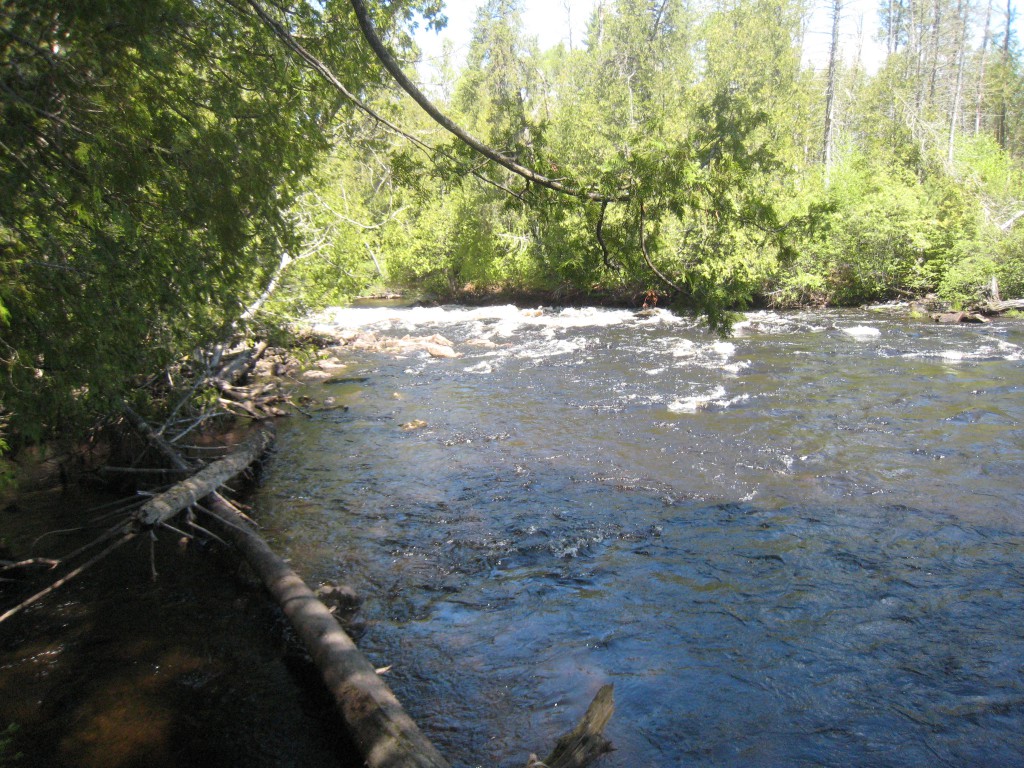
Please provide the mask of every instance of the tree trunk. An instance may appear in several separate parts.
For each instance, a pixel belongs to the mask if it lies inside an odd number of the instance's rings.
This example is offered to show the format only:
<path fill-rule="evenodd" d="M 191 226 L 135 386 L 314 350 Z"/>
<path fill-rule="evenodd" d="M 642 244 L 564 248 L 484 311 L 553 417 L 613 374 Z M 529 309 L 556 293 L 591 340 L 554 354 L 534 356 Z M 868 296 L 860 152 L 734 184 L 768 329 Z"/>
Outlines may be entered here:
<path fill-rule="evenodd" d="M 998 109 L 996 117 L 996 139 L 1002 149 L 1007 149 L 1007 97 L 1005 91 L 1005 84 L 1001 84 Z M 1004 66 L 1010 66 L 1010 44 L 1012 33 L 1012 26 L 1014 18 L 1013 0 L 1007 0 L 1006 18 L 1004 36 L 1002 46 L 1002 58 Z"/>
<path fill-rule="evenodd" d="M 960 31 L 955 55 L 957 70 L 951 98 L 947 152 L 947 163 L 951 173 L 953 170 L 956 126 L 963 87 L 963 80 L 965 61 L 965 53 L 970 11 L 969 7 L 965 7 L 963 0 L 958 1 L 957 12 L 960 23 Z"/>
<path fill-rule="evenodd" d="M 984 97 L 985 72 L 989 38 L 993 0 L 988 0 L 985 19 L 980 56 L 976 94 L 974 135 L 980 134 L 982 126 L 982 113 Z"/>
<path fill-rule="evenodd" d="M 832 151 L 834 140 L 834 128 L 835 103 L 840 21 L 842 9 L 842 0 L 833 0 L 832 34 L 831 39 L 827 80 L 823 145 L 823 160 L 825 168 L 825 184 L 828 188 L 830 181 L 830 174 L 833 163 Z"/>

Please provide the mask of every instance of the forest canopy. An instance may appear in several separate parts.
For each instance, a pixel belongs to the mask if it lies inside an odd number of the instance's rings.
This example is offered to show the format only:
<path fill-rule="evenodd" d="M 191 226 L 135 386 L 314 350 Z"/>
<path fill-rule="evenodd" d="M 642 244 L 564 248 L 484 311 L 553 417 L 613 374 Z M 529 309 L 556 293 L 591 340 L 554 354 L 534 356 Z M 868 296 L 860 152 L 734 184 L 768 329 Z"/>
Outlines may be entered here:
<path fill-rule="evenodd" d="M 349 1 L 260 3 L 253 0 L 7 0 L 0 9 L 0 250 L 0 408 L 8 440 L 32 441 L 80 426 L 141 396 L 141 387 L 172 363 L 249 325 L 273 325 L 368 291 L 397 289 L 438 298 L 505 293 L 560 298 L 657 296 L 704 314 L 716 329 L 726 326 L 729 310 L 757 305 L 851 304 L 936 293 L 964 305 L 995 277 L 1005 296 L 1024 294 L 1024 74 L 1012 0 L 883 0 L 872 23 L 888 54 L 876 72 L 839 53 L 836 24 L 828 67 L 816 70 L 800 63 L 810 6 L 800 0 L 739 0 L 728 2 L 604 0 L 596 5 L 583 41 L 542 51 L 524 29 L 517 0 L 487 0 L 478 11 L 465 64 L 436 66 L 429 97 L 436 109 L 508 162 L 495 162 L 439 126 L 385 71 Z M 416 74 L 415 27 L 444 23 L 437 1 L 371 3 L 365 19 L 404 73 Z M 553 188 L 509 169 L 513 165 L 557 183 Z"/>

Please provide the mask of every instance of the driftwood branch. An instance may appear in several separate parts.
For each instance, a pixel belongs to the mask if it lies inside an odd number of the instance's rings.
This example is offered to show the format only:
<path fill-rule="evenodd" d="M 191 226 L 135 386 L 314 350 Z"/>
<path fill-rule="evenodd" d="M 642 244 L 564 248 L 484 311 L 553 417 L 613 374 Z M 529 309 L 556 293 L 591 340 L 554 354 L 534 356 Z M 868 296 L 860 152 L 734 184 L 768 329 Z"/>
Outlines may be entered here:
<path fill-rule="evenodd" d="M 1014 300 L 1007 300 L 995 301 L 991 300 L 972 305 L 971 309 L 986 315 L 998 315 L 1009 311 L 1018 310 L 1024 310 L 1024 299 L 1018 299 Z"/>
<path fill-rule="evenodd" d="M 144 418 L 128 406 L 124 406 L 124 412 L 137 432 L 164 456 L 171 464 L 174 469 L 184 471 L 191 471 L 195 469 L 194 465 L 189 462 L 146 422 Z"/>
<path fill-rule="evenodd" d="M 135 537 L 136 533 L 126 533 L 99 553 L 46 588 L 38 592 L 0 615 L 0 623 L 15 615 L 22 610 L 30 605 L 55 591 L 73 579 L 104 558 L 113 551 Z"/>
<path fill-rule="evenodd" d="M 613 749 L 611 742 L 605 738 L 603 732 L 614 711 L 613 688 L 612 684 L 606 684 L 598 691 L 584 716 L 574 729 L 561 737 L 550 754 L 542 761 L 531 755 L 526 768 L 582 768 Z"/>
<path fill-rule="evenodd" d="M 193 505 L 200 499 L 215 494 L 218 489 L 253 463 L 266 451 L 273 439 L 273 429 L 260 427 L 230 455 L 213 463 L 165 492 L 153 497 L 134 512 L 128 522 L 117 525 L 86 546 L 77 550 L 61 562 L 66 561 L 97 544 L 116 536 L 114 541 L 97 554 L 47 587 L 0 615 L 0 623 L 16 614 L 29 605 L 50 594 L 104 558 L 113 551 L 133 538 L 142 530 L 166 524 L 169 519 Z M 125 409 L 129 416 L 147 428 L 146 437 L 155 443 L 165 442 L 167 458 L 177 467 L 185 466 L 185 460 L 130 409 Z"/>
<path fill-rule="evenodd" d="M 30 558 L 20 561 L 8 561 L 4 560 L 0 561 L 0 572 L 27 568 L 44 566 L 48 569 L 52 569 L 61 563 L 59 560 L 48 558 Z"/>

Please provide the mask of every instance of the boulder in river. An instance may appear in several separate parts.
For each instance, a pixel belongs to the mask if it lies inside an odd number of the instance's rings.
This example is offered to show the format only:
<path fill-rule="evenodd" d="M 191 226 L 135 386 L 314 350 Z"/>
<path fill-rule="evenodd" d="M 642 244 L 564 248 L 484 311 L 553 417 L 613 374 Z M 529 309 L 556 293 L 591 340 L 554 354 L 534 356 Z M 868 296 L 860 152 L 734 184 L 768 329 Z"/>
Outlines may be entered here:
<path fill-rule="evenodd" d="M 969 312 L 949 312 L 934 314 L 932 317 L 936 322 L 944 324 L 971 323 L 987 323 L 988 319 L 978 313 L 970 313 Z"/>
<path fill-rule="evenodd" d="M 459 353 L 455 352 L 453 347 L 427 342 L 424 344 L 424 348 L 432 357 L 439 358 L 455 358 L 459 357 Z"/>
<path fill-rule="evenodd" d="M 336 584 L 327 582 L 316 589 L 316 594 L 319 599 L 331 608 L 343 611 L 350 612 L 357 610 L 364 600 L 347 584 Z"/>

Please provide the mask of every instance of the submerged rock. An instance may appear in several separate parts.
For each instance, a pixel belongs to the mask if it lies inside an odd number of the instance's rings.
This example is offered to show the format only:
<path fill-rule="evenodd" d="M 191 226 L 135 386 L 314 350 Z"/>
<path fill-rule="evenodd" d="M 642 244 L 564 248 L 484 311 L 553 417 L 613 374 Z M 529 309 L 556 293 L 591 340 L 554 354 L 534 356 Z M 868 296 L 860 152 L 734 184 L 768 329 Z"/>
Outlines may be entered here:
<path fill-rule="evenodd" d="M 329 607 L 346 611 L 354 611 L 362 604 L 363 600 L 349 585 L 327 582 L 316 589 L 316 596 Z"/>
<path fill-rule="evenodd" d="M 302 373 L 303 379 L 311 381 L 325 381 L 331 378 L 333 374 L 327 371 L 316 369 L 310 369 Z"/>

